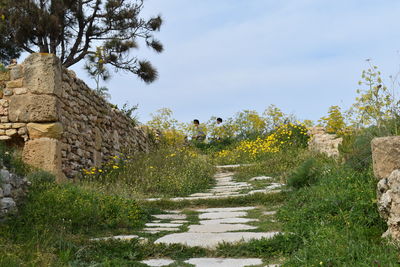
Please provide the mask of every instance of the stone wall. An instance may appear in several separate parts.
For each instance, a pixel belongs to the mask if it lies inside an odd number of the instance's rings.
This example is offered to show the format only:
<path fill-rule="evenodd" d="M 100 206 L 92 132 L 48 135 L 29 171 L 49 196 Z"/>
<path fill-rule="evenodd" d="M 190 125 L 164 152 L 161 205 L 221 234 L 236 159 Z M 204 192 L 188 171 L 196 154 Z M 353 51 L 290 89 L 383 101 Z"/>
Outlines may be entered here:
<path fill-rule="evenodd" d="M 327 133 L 324 127 L 314 127 L 309 130 L 309 134 L 311 137 L 308 146 L 311 151 L 314 151 L 319 153 L 323 153 L 331 157 L 338 157 L 339 155 L 339 145 L 342 144 L 343 140 L 342 138 L 338 138 L 335 134 L 331 134 Z"/>
<path fill-rule="evenodd" d="M 9 172 L 3 168 L 0 172 L 0 222 L 6 217 L 6 215 L 15 213 L 17 210 L 17 204 L 26 194 L 29 185 L 30 185 L 28 181 L 24 178 L 18 176 Z"/>
<path fill-rule="evenodd" d="M 67 177 L 72 178 L 83 169 L 101 165 L 111 157 L 120 153 L 133 153 L 141 151 L 148 151 L 152 145 L 152 140 L 146 128 L 134 126 L 131 119 L 114 107 L 91 89 L 71 71 L 64 69 L 56 56 L 49 54 L 32 54 L 21 65 L 15 64 L 8 67 L 9 72 L 0 73 L 0 87 L 3 87 L 0 102 L 0 140 L 5 140 L 8 144 L 20 146 L 23 150 L 23 159 L 27 163 L 53 173 L 60 179 Z"/>

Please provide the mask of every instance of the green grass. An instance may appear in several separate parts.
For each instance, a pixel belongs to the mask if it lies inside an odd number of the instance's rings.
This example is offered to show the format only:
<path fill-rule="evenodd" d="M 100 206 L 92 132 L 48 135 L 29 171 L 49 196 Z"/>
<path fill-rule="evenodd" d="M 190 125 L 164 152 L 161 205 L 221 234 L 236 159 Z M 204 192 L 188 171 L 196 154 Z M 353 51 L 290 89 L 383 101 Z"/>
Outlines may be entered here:
<path fill-rule="evenodd" d="M 136 198 L 186 196 L 193 193 L 205 190 L 211 186 L 214 181 L 213 176 L 215 172 L 214 166 L 204 156 L 200 155 L 189 147 L 182 148 L 163 148 L 150 153 L 137 155 L 132 159 L 114 159 L 100 169 L 89 170 L 90 174 L 82 176 L 82 186 L 93 188 L 102 192 L 116 194 Z"/>
<path fill-rule="evenodd" d="M 287 201 L 278 214 L 278 218 L 283 224 L 284 231 L 293 233 L 302 240 L 303 245 L 288 258 L 284 266 L 316 266 L 320 264 L 326 266 L 398 266 L 397 248 L 386 243 L 381 237 L 386 228 L 385 222 L 379 216 L 376 205 L 376 195 L 375 190 L 377 182 L 370 169 L 359 172 L 344 166 L 330 164 L 329 171 L 324 172 L 312 186 L 304 187 L 290 193 Z"/>

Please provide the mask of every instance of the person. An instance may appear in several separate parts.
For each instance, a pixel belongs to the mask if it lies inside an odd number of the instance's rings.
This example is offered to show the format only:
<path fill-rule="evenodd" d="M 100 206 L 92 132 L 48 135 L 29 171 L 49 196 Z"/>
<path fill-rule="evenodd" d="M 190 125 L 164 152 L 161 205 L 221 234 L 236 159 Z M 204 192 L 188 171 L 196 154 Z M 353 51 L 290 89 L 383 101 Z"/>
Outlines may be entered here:
<path fill-rule="evenodd" d="M 222 124 L 223 121 L 222 118 L 217 118 L 217 125 Z"/>
<path fill-rule="evenodd" d="M 198 119 L 196 119 L 193 121 L 194 127 L 194 137 L 193 135 L 192 140 L 201 141 L 201 142 L 205 140 L 206 136 L 206 135 L 203 129 L 201 128 L 200 123 Z"/>

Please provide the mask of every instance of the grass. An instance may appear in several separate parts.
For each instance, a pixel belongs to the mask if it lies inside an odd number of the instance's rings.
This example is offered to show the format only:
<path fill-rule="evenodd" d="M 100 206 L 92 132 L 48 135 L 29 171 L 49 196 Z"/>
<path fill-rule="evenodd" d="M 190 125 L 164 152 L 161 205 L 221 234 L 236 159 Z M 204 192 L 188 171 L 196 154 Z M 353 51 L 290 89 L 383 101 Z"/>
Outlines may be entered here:
<path fill-rule="evenodd" d="M 184 147 L 180 148 L 162 148 L 156 151 L 146 154 L 137 155 L 133 158 L 127 157 L 116 157 L 107 164 L 101 168 L 94 168 L 90 170 L 86 170 L 86 174 L 82 178 L 81 185 L 90 188 L 107 193 L 122 195 L 135 198 L 186 196 L 193 193 L 205 190 L 211 186 L 214 182 L 213 175 L 215 172 L 213 165 L 204 157 L 189 147 Z"/>

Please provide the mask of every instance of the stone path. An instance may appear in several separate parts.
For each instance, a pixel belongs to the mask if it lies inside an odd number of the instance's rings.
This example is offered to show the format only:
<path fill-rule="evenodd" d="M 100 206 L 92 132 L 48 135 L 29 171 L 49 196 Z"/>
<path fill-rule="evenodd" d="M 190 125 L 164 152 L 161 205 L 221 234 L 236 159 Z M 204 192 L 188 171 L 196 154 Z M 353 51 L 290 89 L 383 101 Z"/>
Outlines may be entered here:
<path fill-rule="evenodd" d="M 263 189 L 253 190 L 251 184 L 244 182 L 237 182 L 233 181 L 233 172 L 218 172 L 214 177 L 216 180 L 216 185 L 211 189 L 207 192 L 201 193 L 196 193 L 191 195 L 187 197 L 181 197 L 171 198 L 168 200 L 175 201 L 191 200 L 206 199 L 219 199 L 235 197 L 239 197 L 246 196 L 258 193 L 276 193 L 280 192 L 279 188 L 283 186 L 283 184 L 271 182 L 269 186 L 267 186 Z M 266 181 L 273 179 L 270 177 L 261 176 L 252 178 L 251 181 Z M 161 198 L 148 198 L 147 201 L 156 201 L 161 200 Z M 241 165 L 226 165 L 230 168 L 237 167 Z M 217 166 L 220 170 L 225 168 L 225 166 Z M 245 193 L 241 191 L 249 191 Z"/>
<path fill-rule="evenodd" d="M 248 206 L 242 207 L 230 207 L 191 209 L 191 221 L 183 211 L 177 210 L 167 210 L 162 214 L 153 215 L 153 220 L 147 223 L 141 232 L 150 235 L 156 234 L 158 238 L 153 242 L 156 244 L 163 244 L 167 245 L 178 244 L 184 245 L 190 247 L 200 247 L 210 249 L 215 249 L 220 243 L 229 243 L 246 242 L 254 239 L 271 238 L 278 234 L 276 231 L 266 232 L 259 231 L 255 225 L 259 220 L 255 218 L 248 218 L 249 212 L 253 211 L 257 211 L 258 207 Z M 233 181 L 233 172 L 223 172 L 224 169 L 237 167 L 237 165 L 230 165 L 228 166 L 219 166 L 220 171 L 215 175 L 216 185 L 207 192 L 193 194 L 189 197 L 175 198 L 170 199 L 175 201 L 235 197 L 239 197 L 259 193 L 271 193 L 280 192 L 279 188 L 284 185 L 277 183 L 273 183 L 271 177 L 254 177 L 249 181 L 263 181 L 267 183 L 264 188 L 255 190 L 250 183 Z M 198 267 L 203 267 L 216 266 L 220 267 L 263 266 L 269 266 L 271 267 L 279 265 L 264 265 L 261 259 L 250 258 L 246 259 L 234 258 L 193 258 L 183 262 Z M 141 262 L 149 266 L 167 266 L 176 262 L 174 260 L 165 258 L 161 259 L 148 259 Z M 119 236 L 91 239 L 95 241 L 107 239 L 111 239 L 128 240 L 134 238 L 140 238 L 140 233 L 137 235 Z M 273 217 L 276 211 L 265 211 L 260 214 Z M 193 223 L 193 217 L 197 216 L 196 223 Z M 154 198 L 147 201 L 153 201 L 160 200 Z M 245 194 L 243 190 L 247 191 Z"/>

